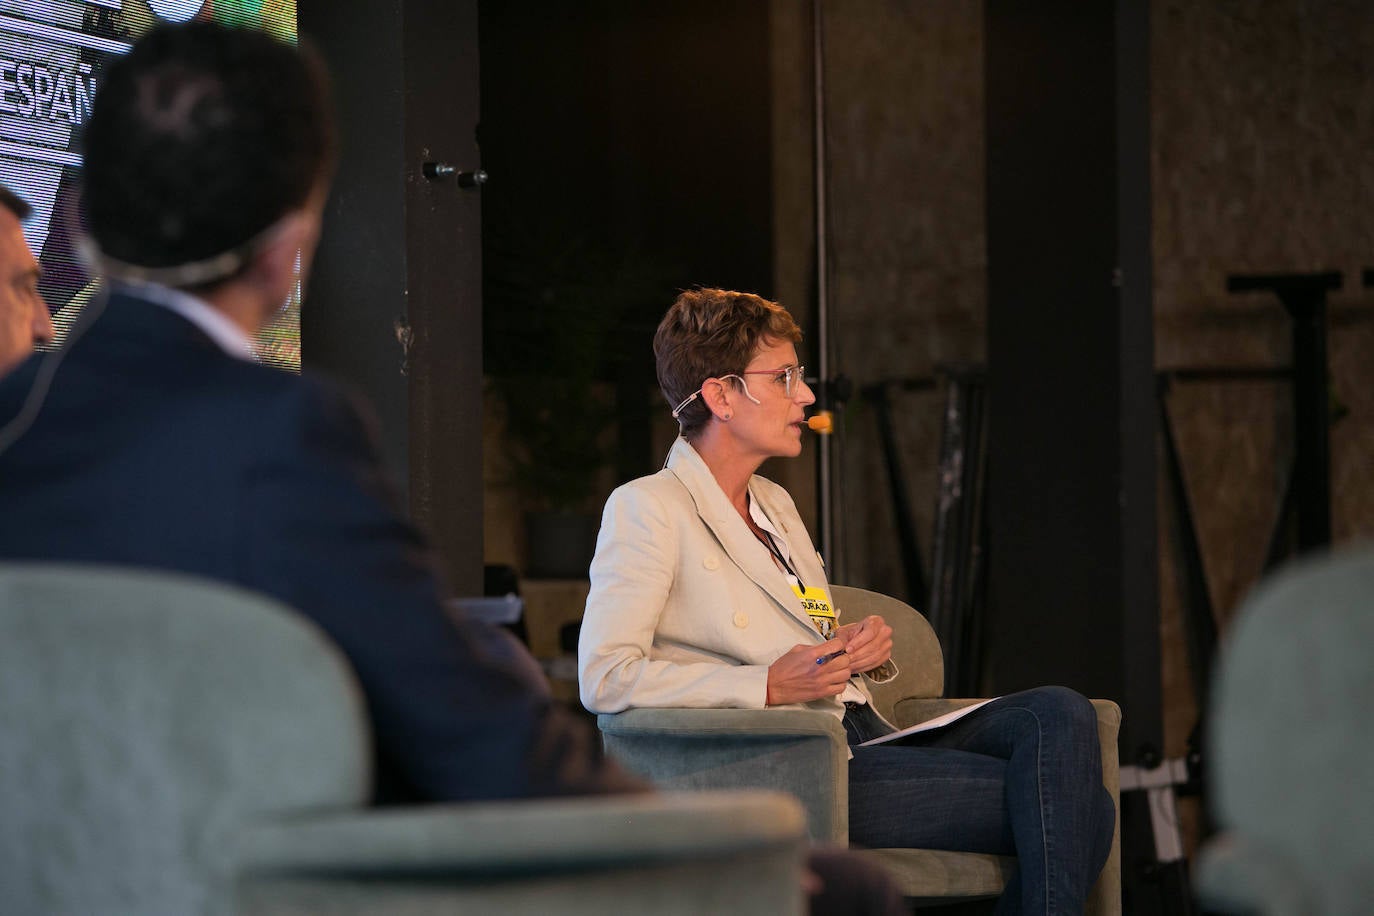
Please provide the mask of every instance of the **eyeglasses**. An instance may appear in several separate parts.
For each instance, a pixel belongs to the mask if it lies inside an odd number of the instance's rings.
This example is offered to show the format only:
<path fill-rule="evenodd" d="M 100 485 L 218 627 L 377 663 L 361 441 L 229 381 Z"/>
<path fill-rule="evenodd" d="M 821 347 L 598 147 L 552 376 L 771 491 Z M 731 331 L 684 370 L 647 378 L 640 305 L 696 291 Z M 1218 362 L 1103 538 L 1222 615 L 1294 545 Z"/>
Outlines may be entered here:
<path fill-rule="evenodd" d="M 738 378 L 741 382 L 745 395 L 756 404 L 762 403 L 752 395 L 743 376 L 751 374 L 772 375 L 775 381 L 783 385 L 786 397 L 790 398 L 794 396 L 794 391 L 800 391 L 800 385 L 805 383 L 804 374 L 805 366 L 797 365 L 780 369 L 746 370 L 740 373 L 731 373 L 718 377 L 722 380 L 730 378 Z M 672 418 L 677 419 L 683 409 L 701 394 L 702 389 L 700 387 L 677 405 L 671 412 Z"/>
<path fill-rule="evenodd" d="M 799 390 L 799 383 L 805 383 L 804 374 L 805 368 L 802 364 L 781 369 L 747 370 L 739 374 L 746 375 L 752 374 L 771 375 L 775 376 L 774 380 L 783 382 L 786 397 L 791 398 L 795 390 Z"/>

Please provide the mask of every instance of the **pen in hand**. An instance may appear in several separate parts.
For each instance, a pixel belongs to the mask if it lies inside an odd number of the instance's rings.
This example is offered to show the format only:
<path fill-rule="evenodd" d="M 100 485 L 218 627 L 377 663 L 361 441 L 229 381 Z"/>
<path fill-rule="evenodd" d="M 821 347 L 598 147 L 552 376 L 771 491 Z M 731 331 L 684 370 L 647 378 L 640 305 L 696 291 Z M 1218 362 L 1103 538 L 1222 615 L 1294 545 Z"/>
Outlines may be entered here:
<path fill-rule="evenodd" d="M 842 648 L 834 652 L 816 658 L 816 663 L 818 666 L 823 665 L 832 660 L 840 655 L 845 654 L 845 649 Z"/>

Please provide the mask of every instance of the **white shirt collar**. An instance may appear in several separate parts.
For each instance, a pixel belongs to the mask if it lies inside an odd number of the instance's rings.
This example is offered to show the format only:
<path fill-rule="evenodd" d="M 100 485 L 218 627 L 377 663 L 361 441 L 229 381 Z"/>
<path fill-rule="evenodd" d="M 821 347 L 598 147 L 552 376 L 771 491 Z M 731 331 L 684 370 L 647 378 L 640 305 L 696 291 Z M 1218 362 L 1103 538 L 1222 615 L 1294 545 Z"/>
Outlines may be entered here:
<path fill-rule="evenodd" d="M 766 532 L 772 535 L 774 545 L 786 560 L 790 563 L 790 547 L 786 537 L 779 532 L 761 506 L 758 499 L 753 498 L 752 491 L 749 496 L 749 509 L 751 517 L 756 524 Z"/>
<path fill-rule="evenodd" d="M 184 291 L 157 284 L 141 282 L 118 281 L 115 288 L 125 290 L 143 299 L 173 311 L 194 325 L 204 333 L 229 356 L 248 361 L 257 361 L 252 340 L 228 317 L 205 301 Z"/>

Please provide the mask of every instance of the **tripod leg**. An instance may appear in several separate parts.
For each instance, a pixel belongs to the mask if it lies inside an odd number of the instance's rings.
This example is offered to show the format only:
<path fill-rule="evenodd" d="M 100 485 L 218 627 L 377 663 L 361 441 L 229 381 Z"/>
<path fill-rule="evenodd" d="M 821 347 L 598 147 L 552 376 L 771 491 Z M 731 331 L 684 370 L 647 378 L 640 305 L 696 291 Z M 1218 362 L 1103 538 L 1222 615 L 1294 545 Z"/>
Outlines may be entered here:
<path fill-rule="evenodd" d="M 1266 553 L 1266 558 L 1263 569 L 1266 574 L 1271 571 L 1291 555 L 1293 535 L 1292 530 L 1295 506 L 1296 482 L 1296 466 L 1290 466 L 1281 502 L 1271 535 Z"/>

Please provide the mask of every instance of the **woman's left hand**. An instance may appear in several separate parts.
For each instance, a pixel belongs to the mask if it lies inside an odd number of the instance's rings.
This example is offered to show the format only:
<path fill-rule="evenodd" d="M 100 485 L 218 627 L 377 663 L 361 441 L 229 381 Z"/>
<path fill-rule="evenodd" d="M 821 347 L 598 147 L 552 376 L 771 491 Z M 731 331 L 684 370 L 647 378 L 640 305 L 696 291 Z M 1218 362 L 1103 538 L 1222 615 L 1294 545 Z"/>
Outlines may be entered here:
<path fill-rule="evenodd" d="M 866 672 L 878 667 L 889 659 L 893 647 L 891 627 L 887 625 L 881 616 L 871 615 L 858 622 L 839 627 L 836 635 L 844 641 L 846 653 L 849 657 L 851 670 L 858 672 Z"/>

